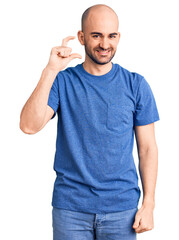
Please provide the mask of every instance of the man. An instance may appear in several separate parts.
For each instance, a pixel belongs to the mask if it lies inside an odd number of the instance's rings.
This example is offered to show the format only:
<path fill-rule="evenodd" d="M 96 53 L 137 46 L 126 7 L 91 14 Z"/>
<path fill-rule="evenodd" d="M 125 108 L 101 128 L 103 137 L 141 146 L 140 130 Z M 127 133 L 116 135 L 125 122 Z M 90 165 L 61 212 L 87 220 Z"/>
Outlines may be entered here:
<path fill-rule="evenodd" d="M 82 57 L 77 53 L 71 53 L 72 49 L 67 46 L 68 41 L 75 38 L 70 36 L 64 39 L 61 46 L 52 48 L 50 58 L 34 91 L 22 109 L 20 123 L 21 130 L 28 134 L 34 134 L 41 130 L 51 118 L 52 120 L 58 112 L 58 118 L 56 150 L 54 166 L 57 175 L 54 187 L 52 204 L 53 208 L 53 232 L 54 240 L 66 239 L 73 240 L 77 239 L 90 240 L 95 238 L 99 240 L 116 239 L 136 239 L 136 233 L 141 233 L 150 230 L 154 227 L 153 216 L 155 201 L 155 189 L 157 174 L 158 151 L 155 139 L 154 122 L 160 120 L 155 100 L 151 89 L 144 77 L 139 74 L 129 71 L 117 64 L 110 62 L 115 54 L 120 37 L 118 30 L 118 18 L 113 9 L 106 5 L 98 4 L 87 9 L 82 16 L 82 30 L 78 32 L 78 39 L 85 48 L 85 61 L 81 64 L 64 69 L 72 59 Z M 139 160 L 139 167 L 143 190 L 143 198 L 142 207 L 138 210 L 137 206 L 140 196 L 140 190 L 138 186 L 138 178 L 132 153 L 134 133 L 136 138 Z"/>

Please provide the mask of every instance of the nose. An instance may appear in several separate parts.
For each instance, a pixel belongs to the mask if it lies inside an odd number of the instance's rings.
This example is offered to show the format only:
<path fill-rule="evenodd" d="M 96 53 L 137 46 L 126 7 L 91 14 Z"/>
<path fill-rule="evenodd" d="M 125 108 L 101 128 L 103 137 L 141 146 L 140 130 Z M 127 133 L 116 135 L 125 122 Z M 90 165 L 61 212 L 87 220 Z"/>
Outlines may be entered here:
<path fill-rule="evenodd" d="M 106 38 L 102 38 L 100 42 L 100 45 L 99 46 L 104 49 L 105 49 L 105 50 L 109 48 L 109 44 L 107 39 Z"/>

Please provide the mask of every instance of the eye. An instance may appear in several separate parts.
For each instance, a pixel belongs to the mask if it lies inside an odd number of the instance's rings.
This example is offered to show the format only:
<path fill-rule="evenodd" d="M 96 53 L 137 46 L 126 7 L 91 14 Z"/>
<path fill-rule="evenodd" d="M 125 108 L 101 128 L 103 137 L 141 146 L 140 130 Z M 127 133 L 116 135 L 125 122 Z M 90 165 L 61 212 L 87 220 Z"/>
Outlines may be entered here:
<path fill-rule="evenodd" d="M 93 38 L 98 38 L 100 36 L 98 35 L 93 35 Z"/>
<path fill-rule="evenodd" d="M 110 38 L 116 38 L 116 35 L 110 35 Z"/>

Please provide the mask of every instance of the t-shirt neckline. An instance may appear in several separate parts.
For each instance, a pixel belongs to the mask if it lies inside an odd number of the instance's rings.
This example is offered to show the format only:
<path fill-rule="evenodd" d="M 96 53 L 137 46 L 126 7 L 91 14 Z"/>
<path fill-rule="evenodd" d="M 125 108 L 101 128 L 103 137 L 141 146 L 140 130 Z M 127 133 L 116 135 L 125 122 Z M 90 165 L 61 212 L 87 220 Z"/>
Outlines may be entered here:
<path fill-rule="evenodd" d="M 87 76 L 85 77 L 101 80 L 99 79 L 104 79 L 108 78 L 112 76 L 115 70 L 115 64 L 112 63 L 112 67 L 110 71 L 105 74 L 101 75 L 95 75 L 91 74 L 84 69 L 83 65 L 84 61 L 83 63 L 79 64 L 79 68 L 83 75 Z"/>

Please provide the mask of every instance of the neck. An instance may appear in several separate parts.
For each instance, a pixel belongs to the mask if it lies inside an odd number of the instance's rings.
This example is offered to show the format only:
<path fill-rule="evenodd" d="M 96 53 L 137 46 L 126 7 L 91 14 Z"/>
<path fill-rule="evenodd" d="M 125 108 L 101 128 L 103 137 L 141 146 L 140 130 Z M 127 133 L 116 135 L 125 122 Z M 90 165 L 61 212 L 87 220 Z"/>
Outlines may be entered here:
<path fill-rule="evenodd" d="M 110 62 L 106 64 L 103 65 L 97 64 L 91 60 L 92 61 L 87 60 L 86 58 L 83 64 L 84 69 L 89 73 L 93 75 L 97 75 L 98 76 L 103 75 L 109 72 L 112 68 L 112 62 Z"/>

